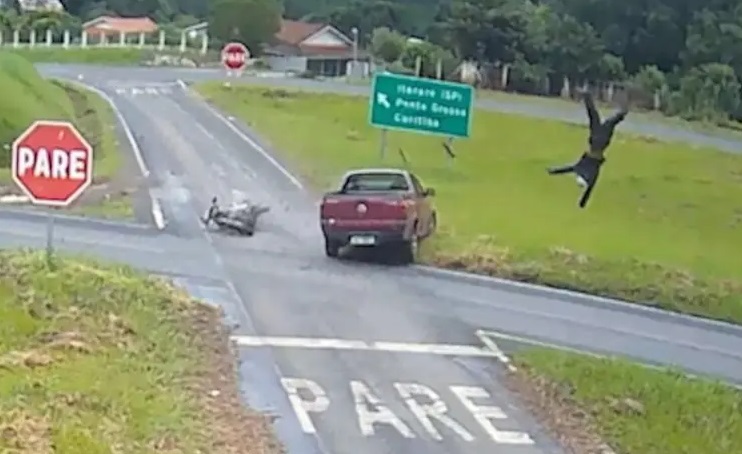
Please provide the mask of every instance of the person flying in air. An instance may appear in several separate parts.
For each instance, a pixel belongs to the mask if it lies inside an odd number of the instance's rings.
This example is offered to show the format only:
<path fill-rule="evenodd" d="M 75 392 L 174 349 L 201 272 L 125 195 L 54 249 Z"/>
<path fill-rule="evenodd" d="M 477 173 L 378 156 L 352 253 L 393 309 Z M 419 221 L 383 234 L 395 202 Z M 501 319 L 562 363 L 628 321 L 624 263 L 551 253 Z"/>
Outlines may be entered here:
<path fill-rule="evenodd" d="M 548 173 L 552 175 L 575 173 L 577 177 L 577 183 L 585 189 L 579 203 L 580 209 L 585 207 L 596 184 L 602 166 L 605 161 L 605 153 L 611 142 L 615 129 L 626 117 L 628 113 L 628 97 L 624 98 L 620 110 L 615 114 L 604 121 L 601 121 L 600 115 L 596 108 L 591 94 L 585 90 L 583 97 L 589 120 L 590 133 L 588 142 L 589 148 L 576 163 L 564 166 L 549 169 Z"/>

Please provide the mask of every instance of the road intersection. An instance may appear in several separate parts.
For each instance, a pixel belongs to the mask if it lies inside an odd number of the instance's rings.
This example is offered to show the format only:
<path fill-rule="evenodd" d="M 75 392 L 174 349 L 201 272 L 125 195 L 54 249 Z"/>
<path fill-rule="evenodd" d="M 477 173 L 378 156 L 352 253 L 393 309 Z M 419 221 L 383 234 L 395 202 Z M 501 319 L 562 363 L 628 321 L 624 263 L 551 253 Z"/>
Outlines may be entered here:
<path fill-rule="evenodd" d="M 170 278 L 196 296 L 223 308 L 228 322 L 234 327 L 245 394 L 254 407 L 277 414 L 276 428 L 290 452 L 427 453 L 473 453 L 499 449 L 505 453 L 562 453 L 496 379 L 503 370 L 497 349 L 509 351 L 531 341 L 607 354 L 619 354 L 653 364 L 673 364 L 698 374 L 709 374 L 742 384 L 741 328 L 645 311 L 564 293 L 502 285 L 497 282 L 455 278 L 415 268 L 403 269 L 327 260 L 322 253 L 313 198 L 251 131 L 213 110 L 188 88 L 186 72 L 155 69 L 95 68 L 82 71 L 84 82 L 104 92 L 118 109 L 134 142 L 132 148 L 146 165 L 151 192 L 165 219 L 161 228 L 59 218 L 56 233 L 58 247 L 118 261 Z M 241 190 L 254 200 L 272 206 L 255 238 L 245 239 L 209 234 L 197 219 L 214 195 L 228 201 L 233 190 Z M 2 210 L 0 214 L 0 247 L 21 246 L 43 247 L 45 239 L 44 217 Z M 78 79 L 80 68 L 46 66 L 45 75 Z M 146 97 L 149 85 L 167 89 Z M 134 96 L 118 80 L 143 91 Z"/>

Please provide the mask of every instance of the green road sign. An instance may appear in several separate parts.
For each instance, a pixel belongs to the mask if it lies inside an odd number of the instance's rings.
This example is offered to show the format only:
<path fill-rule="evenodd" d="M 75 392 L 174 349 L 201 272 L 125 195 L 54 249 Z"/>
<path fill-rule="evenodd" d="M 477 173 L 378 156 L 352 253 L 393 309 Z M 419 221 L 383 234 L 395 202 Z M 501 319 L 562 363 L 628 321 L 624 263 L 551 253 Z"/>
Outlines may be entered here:
<path fill-rule="evenodd" d="M 377 73 L 374 77 L 370 103 L 370 123 L 379 128 L 409 131 L 465 138 L 469 137 L 473 110 L 473 89 L 470 85 L 385 73 Z"/>

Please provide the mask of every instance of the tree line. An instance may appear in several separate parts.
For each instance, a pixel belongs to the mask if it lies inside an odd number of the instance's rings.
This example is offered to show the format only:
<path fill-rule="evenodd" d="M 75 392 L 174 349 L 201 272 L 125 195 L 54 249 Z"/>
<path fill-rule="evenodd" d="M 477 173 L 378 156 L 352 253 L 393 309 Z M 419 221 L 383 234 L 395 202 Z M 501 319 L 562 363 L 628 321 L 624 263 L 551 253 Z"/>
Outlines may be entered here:
<path fill-rule="evenodd" d="M 462 61 L 476 62 L 484 76 L 479 83 L 514 91 L 555 96 L 588 85 L 605 98 L 622 91 L 630 93 L 633 102 L 648 108 L 657 108 L 668 114 L 723 123 L 731 118 L 738 120 L 742 117 L 740 95 L 742 71 L 742 4 L 728 0 L 513 0 L 282 0 L 68 0 L 63 2 L 73 19 L 86 20 L 102 14 L 129 16 L 148 15 L 159 22 L 184 26 L 203 20 L 209 20 L 211 35 L 219 40 L 240 39 L 256 50 L 278 30 L 280 17 L 330 23 L 346 33 L 357 27 L 362 46 L 370 49 L 378 60 L 394 71 L 408 72 L 417 70 L 425 77 L 458 77 L 456 71 Z M 35 17 L 37 22 L 51 19 Z"/>
<path fill-rule="evenodd" d="M 742 116 L 740 97 L 742 70 L 742 3 L 729 0 L 626 0 L 619 2 L 608 0 L 432 0 L 427 3 L 428 15 L 411 16 L 407 13 L 421 7 L 420 0 L 402 0 L 398 2 L 349 0 L 345 3 L 308 15 L 314 18 L 327 20 L 346 31 L 355 26 L 376 55 L 396 69 L 411 71 L 414 61 L 423 61 L 422 75 L 434 77 L 436 61 L 443 61 L 447 76 L 452 76 L 451 67 L 462 61 L 476 61 L 489 77 L 485 83 L 509 90 L 533 94 L 554 95 L 588 86 L 605 99 L 622 90 L 629 94 L 634 104 L 690 119 L 725 123 L 730 119 L 739 120 Z M 409 34 L 422 38 L 423 42 L 409 43 Z"/>

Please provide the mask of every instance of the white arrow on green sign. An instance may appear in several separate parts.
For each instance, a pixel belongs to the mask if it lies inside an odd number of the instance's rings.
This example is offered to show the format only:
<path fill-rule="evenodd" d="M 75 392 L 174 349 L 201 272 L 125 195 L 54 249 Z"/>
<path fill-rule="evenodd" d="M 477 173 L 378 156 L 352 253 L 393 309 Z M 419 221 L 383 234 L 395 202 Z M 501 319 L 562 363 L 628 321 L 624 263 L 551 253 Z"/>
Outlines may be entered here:
<path fill-rule="evenodd" d="M 374 77 L 369 109 L 370 124 L 379 128 L 442 135 L 461 138 L 469 137 L 470 133 L 474 99 L 473 88 L 469 85 L 388 73 L 377 73 Z"/>

